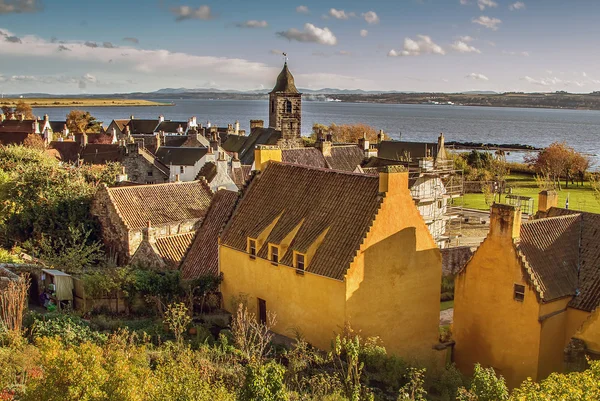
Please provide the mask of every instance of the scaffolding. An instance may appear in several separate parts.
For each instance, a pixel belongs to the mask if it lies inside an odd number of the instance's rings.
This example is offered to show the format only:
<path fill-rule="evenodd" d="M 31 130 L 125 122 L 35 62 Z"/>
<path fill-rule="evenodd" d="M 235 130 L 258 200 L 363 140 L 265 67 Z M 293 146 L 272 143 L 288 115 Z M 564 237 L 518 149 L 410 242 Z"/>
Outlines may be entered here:
<path fill-rule="evenodd" d="M 438 246 L 442 248 L 448 247 L 454 239 L 458 240 L 462 232 L 462 226 L 464 198 L 464 175 L 463 170 L 454 168 L 453 160 L 435 160 L 431 158 L 420 158 L 405 163 L 409 173 L 409 183 L 414 201 Z"/>

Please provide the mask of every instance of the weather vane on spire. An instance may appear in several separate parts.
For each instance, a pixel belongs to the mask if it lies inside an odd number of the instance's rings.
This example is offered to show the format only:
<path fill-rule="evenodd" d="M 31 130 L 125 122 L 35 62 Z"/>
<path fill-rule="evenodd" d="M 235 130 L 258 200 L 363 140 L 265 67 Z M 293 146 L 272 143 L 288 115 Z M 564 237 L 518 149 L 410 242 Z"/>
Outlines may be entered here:
<path fill-rule="evenodd" d="M 285 63 L 287 63 L 288 59 L 287 53 L 283 52 L 284 60 Z"/>

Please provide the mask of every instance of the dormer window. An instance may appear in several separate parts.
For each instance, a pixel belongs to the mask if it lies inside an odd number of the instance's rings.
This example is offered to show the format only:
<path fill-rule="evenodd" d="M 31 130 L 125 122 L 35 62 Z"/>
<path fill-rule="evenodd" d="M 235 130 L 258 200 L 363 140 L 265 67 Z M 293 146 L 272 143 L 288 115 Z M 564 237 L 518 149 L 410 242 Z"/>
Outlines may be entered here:
<path fill-rule="evenodd" d="M 299 274 L 304 274 L 305 270 L 305 256 L 304 254 L 296 253 L 295 256 L 295 260 L 296 272 Z"/>
<path fill-rule="evenodd" d="M 270 259 L 273 264 L 278 264 L 279 262 L 279 247 L 276 245 L 270 245 L 269 249 Z"/>
<path fill-rule="evenodd" d="M 254 239 L 248 239 L 248 252 L 251 258 L 255 258 L 256 257 L 257 249 L 257 241 Z"/>

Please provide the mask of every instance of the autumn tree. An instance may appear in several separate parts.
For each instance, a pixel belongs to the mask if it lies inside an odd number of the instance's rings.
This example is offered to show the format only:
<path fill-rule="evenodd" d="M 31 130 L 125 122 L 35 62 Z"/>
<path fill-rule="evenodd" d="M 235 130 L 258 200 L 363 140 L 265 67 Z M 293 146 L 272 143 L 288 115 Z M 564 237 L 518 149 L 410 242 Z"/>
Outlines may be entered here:
<path fill-rule="evenodd" d="M 2 113 L 8 116 L 13 115 L 17 118 L 21 115 L 23 115 L 25 119 L 31 120 L 35 119 L 31 106 L 27 103 L 21 100 L 16 103 L 17 104 L 13 107 L 5 103 L 2 107 Z"/>
<path fill-rule="evenodd" d="M 313 132 L 311 136 L 316 139 L 317 133 L 321 130 L 324 134 L 328 133 L 332 135 L 333 142 L 340 143 L 355 143 L 366 134 L 367 141 L 376 142 L 378 138 L 378 130 L 371 126 L 362 123 L 338 125 L 334 123 L 328 126 L 323 124 L 313 124 Z M 384 139 L 389 139 L 384 133 Z"/>
<path fill-rule="evenodd" d="M 576 176 L 579 182 L 583 182 L 583 178 L 589 166 L 589 159 L 563 142 L 555 142 L 535 155 L 525 157 L 525 161 L 533 167 L 540 176 L 548 176 L 559 190 L 561 189 L 560 181 L 561 177 L 565 179 L 565 187 L 568 187 L 569 181 L 573 182 Z"/>
<path fill-rule="evenodd" d="M 30 148 L 38 149 L 41 150 L 45 149 L 45 145 L 44 141 L 40 135 L 32 133 L 28 135 L 25 139 L 23 143 L 23 146 Z"/>
<path fill-rule="evenodd" d="M 77 133 L 99 133 L 101 130 L 101 123 L 93 116 L 89 112 L 80 110 L 73 110 L 67 115 L 66 119 L 67 127 L 70 132 Z"/>

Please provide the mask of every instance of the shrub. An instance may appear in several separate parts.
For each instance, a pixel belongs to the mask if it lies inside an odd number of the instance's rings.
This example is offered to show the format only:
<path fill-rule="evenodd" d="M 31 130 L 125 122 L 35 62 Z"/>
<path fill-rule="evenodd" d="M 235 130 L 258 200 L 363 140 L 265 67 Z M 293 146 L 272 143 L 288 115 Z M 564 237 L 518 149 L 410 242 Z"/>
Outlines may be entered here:
<path fill-rule="evenodd" d="M 59 337 L 64 344 L 75 345 L 90 342 L 101 344 L 105 342 L 107 337 L 102 334 L 92 330 L 89 325 L 80 318 L 72 314 L 56 313 L 43 315 L 35 313 L 31 313 L 29 317 L 30 322 L 29 327 L 32 339 L 39 340 L 46 337 L 50 338 Z"/>
<path fill-rule="evenodd" d="M 504 401 L 509 399 L 509 394 L 503 376 L 497 377 L 493 368 L 484 368 L 480 365 L 476 363 L 473 377 L 468 390 L 462 387 L 458 390 L 457 400 L 462 401 L 470 401 L 474 400 L 479 401 Z"/>
<path fill-rule="evenodd" d="M 288 398 L 283 379 L 285 371 L 284 367 L 272 361 L 266 364 L 256 363 L 249 364 L 246 369 L 246 379 L 245 384 L 240 396 L 241 401 L 286 401 Z"/>

